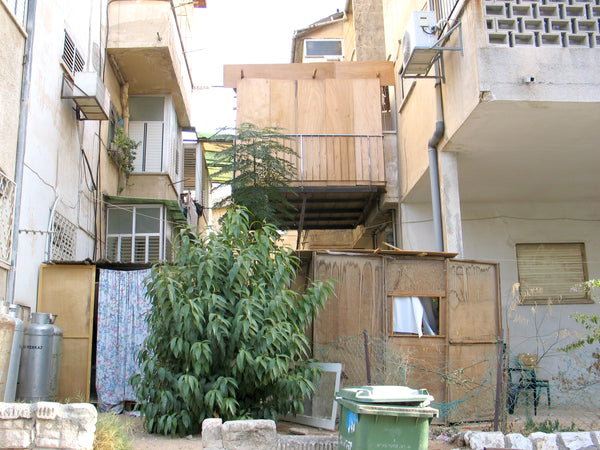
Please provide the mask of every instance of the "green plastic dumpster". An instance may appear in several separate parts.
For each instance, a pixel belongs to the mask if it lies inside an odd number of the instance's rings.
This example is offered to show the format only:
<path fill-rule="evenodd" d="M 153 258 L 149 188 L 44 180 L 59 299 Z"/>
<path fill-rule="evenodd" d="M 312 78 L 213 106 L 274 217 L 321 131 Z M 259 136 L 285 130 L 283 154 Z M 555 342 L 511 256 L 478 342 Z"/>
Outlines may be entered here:
<path fill-rule="evenodd" d="M 339 436 L 338 449 L 347 449 L 362 450 L 382 448 L 389 449 L 404 449 L 427 450 L 428 444 L 429 426 L 433 418 L 438 416 L 438 410 L 428 407 L 433 398 L 425 389 L 416 390 L 405 386 L 366 386 L 362 387 L 351 387 L 340 390 L 336 395 L 336 400 L 340 406 Z"/>

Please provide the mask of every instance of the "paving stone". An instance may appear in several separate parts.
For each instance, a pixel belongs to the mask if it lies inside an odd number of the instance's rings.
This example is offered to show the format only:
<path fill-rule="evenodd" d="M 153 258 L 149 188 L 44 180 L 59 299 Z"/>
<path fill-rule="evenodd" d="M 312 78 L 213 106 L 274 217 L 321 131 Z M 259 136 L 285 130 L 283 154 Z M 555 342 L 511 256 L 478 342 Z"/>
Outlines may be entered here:
<path fill-rule="evenodd" d="M 533 450 L 559 450 L 557 439 L 557 434 L 549 433 L 536 432 L 529 435 L 529 439 L 530 439 L 533 445 Z"/>
<path fill-rule="evenodd" d="M 559 436 L 559 442 L 561 442 L 567 450 L 595 450 L 596 447 L 589 432 L 563 432 L 558 434 Z"/>
<path fill-rule="evenodd" d="M 504 436 L 502 432 L 469 432 L 465 434 L 465 440 L 468 445 L 474 450 L 483 450 L 487 447 L 498 448 L 505 448 L 505 443 Z"/>
<path fill-rule="evenodd" d="M 506 446 L 507 448 L 527 450 L 533 450 L 533 445 L 531 440 L 521 434 L 517 433 L 512 433 L 505 436 Z"/>
<path fill-rule="evenodd" d="M 213 418 L 209 419 L 205 419 L 202 423 L 202 448 L 205 450 L 218 450 L 223 449 L 222 432 L 222 419 L 218 418 Z"/>

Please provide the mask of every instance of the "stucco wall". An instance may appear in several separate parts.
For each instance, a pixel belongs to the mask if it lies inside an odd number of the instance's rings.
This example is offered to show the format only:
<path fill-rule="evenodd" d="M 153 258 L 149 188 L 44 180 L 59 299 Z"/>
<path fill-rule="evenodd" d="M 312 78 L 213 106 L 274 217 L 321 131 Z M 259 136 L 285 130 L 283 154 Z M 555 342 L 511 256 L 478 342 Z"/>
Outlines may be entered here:
<path fill-rule="evenodd" d="M 15 159 L 19 118 L 21 85 L 23 56 L 25 44 L 25 32 L 16 22 L 6 8 L 4 3 L 0 1 L 0 34 L 2 41 L 0 48 L 0 87 L 0 121 L 1 125 L 0 130 L 0 169 L 10 178 L 14 180 L 15 168 Z"/>
<path fill-rule="evenodd" d="M 385 38 L 381 31 L 384 23 L 383 14 L 383 7 L 382 0 L 371 0 L 367 2 L 363 1 L 353 1 L 353 17 L 355 36 L 356 60 L 361 61 L 370 61 L 385 60 Z"/>

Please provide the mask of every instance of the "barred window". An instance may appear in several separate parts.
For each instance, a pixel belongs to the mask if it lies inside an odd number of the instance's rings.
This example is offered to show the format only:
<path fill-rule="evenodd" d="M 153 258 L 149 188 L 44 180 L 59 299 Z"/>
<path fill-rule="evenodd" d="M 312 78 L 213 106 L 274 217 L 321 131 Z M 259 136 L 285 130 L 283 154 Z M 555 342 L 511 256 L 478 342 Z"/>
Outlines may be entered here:
<path fill-rule="evenodd" d="M 67 219 L 59 213 L 55 213 L 51 235 L 50 260 L 57 261 L 71 261 L 75 259 L 76 251 L 76 245 L 77 229 L 76 225 Z"/>
<path fill-rule="evenodd" d="M 15 183 L 0 171 L 0 260 L 8 264 L 10 263 L 12 242 L 12 233 L 14 212 L 15 200 Z"/>

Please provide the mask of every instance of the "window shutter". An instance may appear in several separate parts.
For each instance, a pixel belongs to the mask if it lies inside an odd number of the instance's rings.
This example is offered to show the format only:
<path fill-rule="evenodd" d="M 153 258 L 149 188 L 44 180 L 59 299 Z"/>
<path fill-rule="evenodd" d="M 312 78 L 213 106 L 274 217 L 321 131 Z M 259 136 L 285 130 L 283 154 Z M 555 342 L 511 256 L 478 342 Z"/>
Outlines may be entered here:
<path fill-rule="evenodd" d="M 133 163 L 134 167 L 134 172 L 139 173 L 143 171 L 144 147 L 145 147 L 144 140 L 144 122 L 129 122 L 129 137 L 134 141 L 140 143 L 135 151 L 136 155 Z"/>
<path fill-rule="evenodd" d="M 147 127 L 146 132 L 146 163 L 145 172 L 162 172 L 163 148 L 163 122 L 146 122 Z"/>
<path fill-rule="evenodd" d="M 585 299 L 586 294 L 581 284 L 588 279 L 585 261 L 585 252 L 583 243 L 552 243 L 548 244 L 517 244 L 517 263 L 522 302 L 539 300 L 560 302 L 562 300 Z"/>

